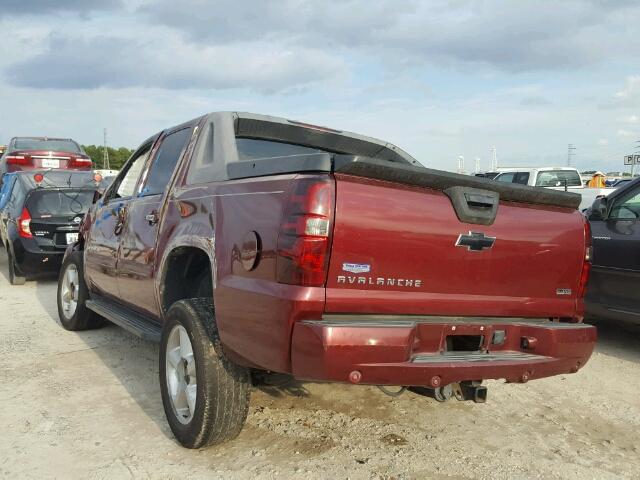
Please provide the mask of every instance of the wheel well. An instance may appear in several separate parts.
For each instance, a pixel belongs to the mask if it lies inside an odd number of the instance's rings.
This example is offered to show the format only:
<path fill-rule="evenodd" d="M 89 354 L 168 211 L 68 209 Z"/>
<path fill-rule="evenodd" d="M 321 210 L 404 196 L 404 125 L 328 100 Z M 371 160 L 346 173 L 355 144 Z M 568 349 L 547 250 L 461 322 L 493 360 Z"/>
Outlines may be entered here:
<path fill-rule="evenodd" d="M 166 261 L 161 289 L 162 306 L 163 312 L 167 311 L 172 304 L 179 300 L 197 297 L 213 297 L 213 290 L 211 264 L 209 257 L 203 250 L 193 247 L 179 247 L 172 251 Z"/>

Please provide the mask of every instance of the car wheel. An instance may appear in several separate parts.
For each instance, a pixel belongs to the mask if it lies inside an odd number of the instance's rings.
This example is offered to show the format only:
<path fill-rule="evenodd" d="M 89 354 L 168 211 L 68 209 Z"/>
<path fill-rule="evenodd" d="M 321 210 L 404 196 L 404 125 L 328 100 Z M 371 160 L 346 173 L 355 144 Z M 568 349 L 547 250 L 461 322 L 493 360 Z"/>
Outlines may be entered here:
<path fill-rule="evenodd" d="M 26 277 L 22 276 L 17 273 L 17 269 L 15 264 L 15 260 L 10 250 L 7 249 L 8 262 L 9 274 L 9 280 L 12 285 L 24 285 L 26 281 Z"/>
<path fill-rule="evenodd" d="M 163 405 L 169 425 L 179 443 L 188 448 L 199 448 L 220 443 L 234 438 L 240 433 L 247 417 L 251 387 L 249 370 L 234 363 L 224 355 L 216 327 L 212 300 L 207 298 L 177 301 L 168 311 L 164 322 L 159 355 L 159 373 Z"/>
<path fill-rule="evenodd" d="M 97 328 L 104 324 L 102 318 L 87 308 L 85 303 L 88 298 L 88 290 L 84 278 L 82 252 L 76 251 L 69 254 L 63 262 L 58 282 L 57 300 L 59 319 L 62 326 L 67 330 L 76 331 Z"/>

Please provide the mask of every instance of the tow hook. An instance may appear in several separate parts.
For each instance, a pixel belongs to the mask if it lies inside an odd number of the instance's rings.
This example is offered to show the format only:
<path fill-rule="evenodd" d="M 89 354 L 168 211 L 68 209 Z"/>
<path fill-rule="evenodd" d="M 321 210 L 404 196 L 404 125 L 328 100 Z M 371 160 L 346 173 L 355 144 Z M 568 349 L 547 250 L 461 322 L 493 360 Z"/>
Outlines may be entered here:
<path fill-rule="evenodd" d="M 487 398 L 487 387 L 482 385 L 480 381 L 464 381 L 457 384 L 454 388 L 454 392 L 458 400 L 471 400 L 477 403 L 485 403 Z"/>

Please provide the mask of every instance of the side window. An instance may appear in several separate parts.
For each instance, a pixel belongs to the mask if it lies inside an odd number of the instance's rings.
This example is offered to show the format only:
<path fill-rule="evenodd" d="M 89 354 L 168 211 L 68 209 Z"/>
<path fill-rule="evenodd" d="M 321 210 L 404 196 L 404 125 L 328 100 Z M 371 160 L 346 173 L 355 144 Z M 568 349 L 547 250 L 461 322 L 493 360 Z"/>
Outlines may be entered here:
<path fill-rule="evenodd" d="M 215 161 L 215 127 L 213 122 L 208 122 L 201 132 L 193 154 L 186 180 L 186 184 L 191 185 L 205 183 L 222 179 L 224 176 L 225 167 L 222 161 Z"/>
<path fill-rule="evenodd" d="M 15 218 L 19 216 L 22 211 L 25 194 L 25 190 L 20 179 L 16 178 L 14 181 L 14 185 L 8 199 L 7 203 L 7 207 L 11 217 Z"/>
<path fill-rule="evenodd" d="M 153 142 L 149 142 L 138 149 L 127 163 L 124 168 L 113 183 L 107 195 L 107 200 L 111 198 L 121 198 L 133 196 L 136 184 L 148 157 Z"/>
<path fill-rule="evenodd" d="M 11 188 L 13 185 L 13 179 L 10 179 L 7 177 L 0 188 L 0 210 L 7 204 L 11 193 Z"/>
<path fill-rule="evenodd" d="M 146 181 L 141 193 L 142 196 L 159 194 L 163 192 L 167 186 L 183 150 L 190 137 L 191 132 L 191 128 L 185 128 L 168 135 L 163 139 L 153 162 L 148 173 Z"/>
<path fill-rule="evenodd" d="M 631 192 L 627 195 L 616 200 L 611 210 L 608 218 L 612 219 L 627 220 L 635 220 L 640 218 L 640 190 L 637 189 Z"/>
<path fill-rule="evenodd" d="M 503 173 L 499 175 L 494 179 L 497 181 L 507 183 L 512 183 L 514 180 L 515 173 L 513 172 L 506 172 L 508 173 Z"/>
<path fill-rule="evenodd" d="M 529 172 L 517 172 L 513 180 L 514 183 L 522 184 L 523 185 L 527 185 L 529 180 L 529 176 L 530 176 Z"/>

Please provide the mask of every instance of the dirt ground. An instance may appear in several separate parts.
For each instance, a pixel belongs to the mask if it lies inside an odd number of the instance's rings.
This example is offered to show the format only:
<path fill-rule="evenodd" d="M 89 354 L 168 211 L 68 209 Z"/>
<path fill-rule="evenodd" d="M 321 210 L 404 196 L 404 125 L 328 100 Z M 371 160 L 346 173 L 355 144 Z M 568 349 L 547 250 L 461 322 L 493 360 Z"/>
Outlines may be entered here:
<path fill-rule="evenodd" d="M 222 446 L 194 452 L 177 446 L 165 420 L 158 386 L 157 347 L 113 326 L 92 332 L 73 333 L 63 330 L 57 322 L 54 280 L 29 282 L 25 286 L 11 287 L 6 279 L 6 259 L 2 253 L 0 263 L 0 476 L 11 478 L 305 478 L 345 478 L 504 479 L 529 478 L 595 479 L 640 477 L 640 326 L 601 324 L 598 350 L 580 373 L 514 385 L 490 381 L 487 404 L 451 401 L 442 404 L 409 392 L 398 398 L 387 397 L 375 387 L 282 382 L 281 378 L 270 379 L 274 385 L 254 389 L 247 426 L 238 439 Z"/>

